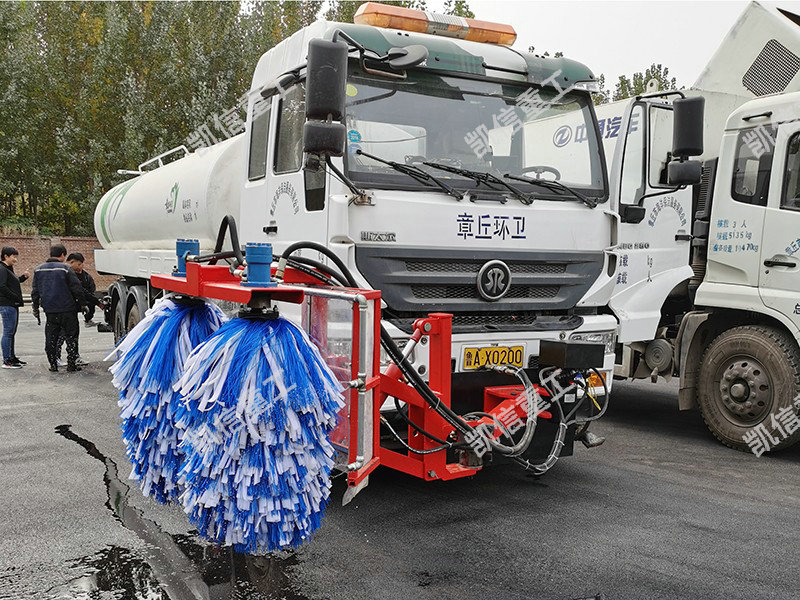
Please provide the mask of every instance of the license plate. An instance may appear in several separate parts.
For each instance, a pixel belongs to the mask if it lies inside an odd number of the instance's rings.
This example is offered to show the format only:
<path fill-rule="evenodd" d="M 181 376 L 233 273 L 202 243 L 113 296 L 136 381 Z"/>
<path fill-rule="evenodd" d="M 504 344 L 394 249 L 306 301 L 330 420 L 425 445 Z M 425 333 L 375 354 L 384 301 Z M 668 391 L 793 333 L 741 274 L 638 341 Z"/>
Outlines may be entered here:
<path fill-rule="evenodd" d="M 474 370 L 489 365 L 509 365 L 518 367 L 522 367 L 525 353 L 523 345 L 516 346 L 499 346 L 477 347 L 465 347 L 463 354 L 463 368 L 466 370 Z"/>

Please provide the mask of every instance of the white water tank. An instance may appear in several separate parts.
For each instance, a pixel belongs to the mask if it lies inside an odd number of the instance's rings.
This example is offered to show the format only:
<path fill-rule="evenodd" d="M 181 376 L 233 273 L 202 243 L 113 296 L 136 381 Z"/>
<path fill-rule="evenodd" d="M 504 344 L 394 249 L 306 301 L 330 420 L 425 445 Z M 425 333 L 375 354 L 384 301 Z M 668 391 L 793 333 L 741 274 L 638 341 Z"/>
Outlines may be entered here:
<path fill-rule="evenodd" d="M 95 211 L 94 222 L 97 237 L 104 249 L 115 250 L 152 249 L 174 250 L 177 238 L 195 238 L 200 240 L 201 249 L 210 250 L 214 246 L 220 223 L 227 213 L 239 218 L 240 180 L 243 175 L 243 145 L 244 134 L 240 134 L 216 145 L 193 152 L 182 158 L 136 177 L 114 187 L 102 197 Z"/>

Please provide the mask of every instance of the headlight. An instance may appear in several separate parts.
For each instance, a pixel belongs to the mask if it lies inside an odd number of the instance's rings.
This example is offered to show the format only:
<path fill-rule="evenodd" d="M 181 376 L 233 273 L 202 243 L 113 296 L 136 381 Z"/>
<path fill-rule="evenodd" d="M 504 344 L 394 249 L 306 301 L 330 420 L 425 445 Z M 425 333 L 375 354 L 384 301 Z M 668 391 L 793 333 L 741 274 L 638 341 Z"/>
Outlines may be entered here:
<path fill-rule="evenodd" d="M 615 345 L 616 335 L 614 331 L 609 331 L 605 332 L 579 332 L 571 334 L 569 338 L 570 340 L 587 342 L 592 343 L 600 343 L 604 344 L 604 352 L 607 354 L 614 353 L 615 349 Z"/>

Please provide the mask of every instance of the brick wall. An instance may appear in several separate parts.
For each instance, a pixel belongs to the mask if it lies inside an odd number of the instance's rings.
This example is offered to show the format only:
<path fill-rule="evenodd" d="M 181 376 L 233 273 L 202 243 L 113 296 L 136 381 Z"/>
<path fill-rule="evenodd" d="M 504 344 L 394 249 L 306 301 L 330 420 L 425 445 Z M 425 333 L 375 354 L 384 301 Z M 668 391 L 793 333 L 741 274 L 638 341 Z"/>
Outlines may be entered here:
<path fill-rule="evenodd" d="M 84 255 L 85 260 L 84 267 L 92 276 L 96 283 L 98 291 L 106 290 L 115 277 L 98 275 L 94 267 L 94 250 L 102 248 L 97 239 L 93 237 L 78 237 L 17 236 L 13 237 L 0 237 L 0 246 L 13 246 L 19 251 L 18 261 L 14 271 L 19 275 L 27 270 L 32 274 L 34 268 L 48 259 L 50 246 L 59 243 L 63 244 L 67 248 L 67 253 L 78 252 Z M 30 292 L 31 279 L 22 284 L 23 294 L 27 296 Z"/>

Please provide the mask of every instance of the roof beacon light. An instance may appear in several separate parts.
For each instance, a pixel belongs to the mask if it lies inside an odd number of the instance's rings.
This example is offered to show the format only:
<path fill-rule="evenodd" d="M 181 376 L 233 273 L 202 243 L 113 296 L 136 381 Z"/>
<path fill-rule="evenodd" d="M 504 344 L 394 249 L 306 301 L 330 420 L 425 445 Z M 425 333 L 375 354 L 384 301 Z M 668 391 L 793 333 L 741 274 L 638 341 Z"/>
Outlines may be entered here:
<path fill-rule="evenodd" d="M 359 7 L 354 17 L 354 22 L 360 24 L 462 39 L 475 42 L 512 45 L 517 37 L 513 26 L 473 19 L 435 13 L 372 2 L 366 2 Z"/>

